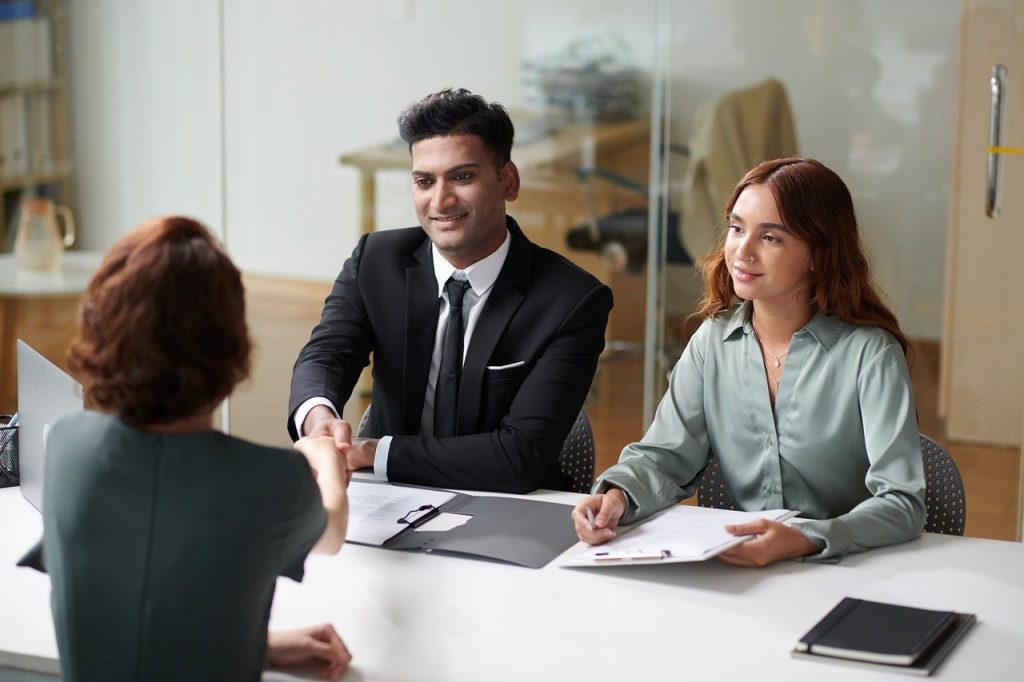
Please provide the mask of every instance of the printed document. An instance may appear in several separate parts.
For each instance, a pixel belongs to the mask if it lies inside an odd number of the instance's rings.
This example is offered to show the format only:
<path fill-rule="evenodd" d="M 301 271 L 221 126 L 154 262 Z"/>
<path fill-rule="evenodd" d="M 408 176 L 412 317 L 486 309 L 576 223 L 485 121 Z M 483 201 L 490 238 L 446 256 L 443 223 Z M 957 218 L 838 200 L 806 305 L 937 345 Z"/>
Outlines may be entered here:
<path fill-rule="evenodd" d="M 732 535 L 724 529 L 725 525 L 746 523 L 759 519 L 782 521 L 795 516 L 797 512 L 781 509 L 747 512 L 706 508 L 686 505 L 677 505 L 658 515 L 634 525 L 620 529 L 618 537 L 607 543 L 593 547 L 564 561 L 562 566 L 590 566 L 701 561 L 712 557 L 753 537 Z"/>
<path fill-rule="evenodd" d="M 436 515 L 439 507 L 455 497 L 455 492 L 383 484 L 353 479 L 348 486 L 349 514 L 346 541 L 380 546 L 392 537 L 426 517 Z"/>

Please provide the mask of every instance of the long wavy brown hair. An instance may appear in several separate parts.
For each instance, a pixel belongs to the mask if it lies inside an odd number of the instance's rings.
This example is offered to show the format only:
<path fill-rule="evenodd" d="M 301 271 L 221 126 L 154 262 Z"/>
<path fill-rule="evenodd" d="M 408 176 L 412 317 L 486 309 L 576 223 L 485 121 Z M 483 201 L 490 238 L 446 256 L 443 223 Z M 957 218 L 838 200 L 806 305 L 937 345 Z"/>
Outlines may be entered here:
<path fill-rule="evenodd" d="M 121 417 L 126 423 L 138 427 L 169 423 L 213 409 L 249 373 L 251 346 L 245 319 L 244 291 L 240 273 L 221 246 L 203 225 L 189 218 L 169 217 L 148 221 L 124 236 L 110 249 L 85 292 L 79 312 L 79 332 L 68 353 L 68 366 L 84 388 L 87 402 Z"/>
<path fill-rule="evenodd" d="M 860 238 L 851 195 L 845 184 L 836 173 L 815 159 L 786 158 L 763 162 L 748 172 L 735 187 L 725 207 L 724 216 L 728 218 L 740 194 L 750 185 L 764 185 L 771 191 L 784 225 L 810 248 L 813 270 L 810 274 L 809 295 L 813 310 L 855 324 L 878 327 L 890 333 L 900 344 L 905 355 L 910 354 L 910 343 L 873 282 L 869 262 Z M 704 319 L 726 312 L 738 299 L 725 261 L 723 237 L 715 250 L 700 258 L 698 263 L 704 282 L 704 293 L 694 317 Z"/>

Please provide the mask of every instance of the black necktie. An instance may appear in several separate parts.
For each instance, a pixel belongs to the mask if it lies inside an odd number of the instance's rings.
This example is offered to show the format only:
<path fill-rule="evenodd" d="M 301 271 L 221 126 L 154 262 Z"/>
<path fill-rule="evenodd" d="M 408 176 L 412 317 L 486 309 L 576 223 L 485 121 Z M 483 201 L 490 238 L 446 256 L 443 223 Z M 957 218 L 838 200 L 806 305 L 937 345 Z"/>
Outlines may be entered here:
<path fill-rule="evenodd" d="M 439 438 L 454 436 L 456 431 L 458 392 L 463 356 L 463 315 L 462 307 L 464 295 L 469 286 L 468 281 L 449 278 L 445 285 L 449 303 L 449 313 L 442 343 L 442 351 L 434 398 L 434 436 Z"/>

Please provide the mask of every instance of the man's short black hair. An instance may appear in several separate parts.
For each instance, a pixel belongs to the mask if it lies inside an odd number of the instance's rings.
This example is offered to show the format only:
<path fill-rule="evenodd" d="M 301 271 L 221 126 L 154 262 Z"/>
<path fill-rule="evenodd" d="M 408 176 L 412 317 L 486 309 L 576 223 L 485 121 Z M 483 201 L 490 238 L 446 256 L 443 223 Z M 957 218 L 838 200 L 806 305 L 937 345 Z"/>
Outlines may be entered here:
<path fill-rule="evenodd" d="M 514 128 L 506 109 L 498 103 L 489 103 L 483 98 L 465 89 L 445 89 L 424 98 L 409 107 L 398 116 L 399 133 L 410 149 L 415 142 L 433 137 L 460 134 L 472 134 L 480 138 L 488 150 L 492 152 L 499 168 L 510 160 L 514 134 Z"/>

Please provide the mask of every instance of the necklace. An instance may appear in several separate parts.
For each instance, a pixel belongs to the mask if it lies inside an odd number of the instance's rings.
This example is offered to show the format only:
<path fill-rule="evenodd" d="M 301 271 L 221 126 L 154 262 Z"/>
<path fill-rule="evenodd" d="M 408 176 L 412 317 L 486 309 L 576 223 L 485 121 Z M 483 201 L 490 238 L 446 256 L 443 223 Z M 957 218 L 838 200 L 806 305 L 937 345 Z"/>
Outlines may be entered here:
<path fill-rule="evenodd" d="M 756 338 L 761 348 L 767 351 L 774 359 L 774 367 L 778 368 L 781 367 L 782 360 L 789 352 L 788 346 L 786 351 L 779 355 L 773 352 L 763 341 L 759 335 L 755 325 L 752 319 L 752 327 Z M 777 379 L 775 383 L 778 383 Z"/>

